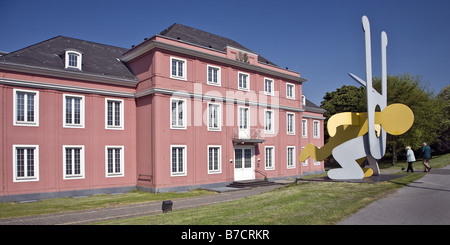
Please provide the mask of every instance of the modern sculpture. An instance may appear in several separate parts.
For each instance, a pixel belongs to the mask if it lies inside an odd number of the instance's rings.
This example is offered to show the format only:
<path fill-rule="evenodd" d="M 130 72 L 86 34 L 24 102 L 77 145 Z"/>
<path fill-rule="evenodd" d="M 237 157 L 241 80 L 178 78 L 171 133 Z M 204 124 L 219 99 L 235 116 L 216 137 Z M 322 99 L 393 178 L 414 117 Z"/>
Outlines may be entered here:
<path fill-rule="evenodd" d="M 394 135 L 399 135 L 405 133 L 412 126 L 414 119 L 414 115 L 411 109 L 405 105 L 401 104 L 392 104 L 387 107 L 387 72 L 386 57 L 387 35 L 384 31 L 381 33 L 382 89 L 381 94 L 376 91 L 372 85 L 372 70 L 371 57 L 370 24 L 367 17 L 363 15 L 362 19 L 363 29 L 365 33 L 366 71 L 366 82 L 351 73 L 349 75 L 355 80 L 366 87 L 367 95 L 367 112 L 361 113 L 344 112 L 334 115 L 329 119 L 327 127 L 330 137 L 329 142 L 319 149 L 314 144 L 308 144 L 300 155 L 299 160 L 303 162 L 310 156 L 318 161 L 322 161 L 331 154 L 342 168 L 332 169 L 328 171 L 328 177 L 332 179 L 360 179 L 380 174 L 377 159 L 381 159 L 384 155 L 386 150 L 386 133 Z M 364 161 L 366 157 L 369 164 L 369 168 L 361 168 L 360 166 Z M 381 112 L 376 112 L 377 105 Z"/>

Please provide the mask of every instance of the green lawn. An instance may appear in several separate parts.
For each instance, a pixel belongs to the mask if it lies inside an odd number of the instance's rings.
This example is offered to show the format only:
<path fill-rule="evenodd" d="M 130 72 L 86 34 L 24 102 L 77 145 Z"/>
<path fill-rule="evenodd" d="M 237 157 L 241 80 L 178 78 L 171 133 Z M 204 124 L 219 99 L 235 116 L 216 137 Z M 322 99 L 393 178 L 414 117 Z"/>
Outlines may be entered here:
<path fill-rule="evenodd" d="M 135 218 L 103 222 L 98 224 L 143 225 L 155 225 L 160 224 L 173 225 L 261 225 L 300 224 L 304 225 L 321 224 L 334 224 L 344 218 L 383 196 L 386 192 L 402 186 L 423 176 L 423 174 L 412 174 L 393 181 L 397 183 L 385 182 L 374 184 L 337 182 L 306 182 L 296 185 L 295 184 L 262 194 L 235 201 L 207 206 L 199 208 L 174 211 L 169 213 Z"/>
<path fill-rule="evenodd" d="M 0 218 L 6 218 L 33 215 L 53 213 L 67 211 L 75 211 L 95 208 L 108 207 L 115 205 L 122 205 L 154 201 L 160 201 L 164 200 L 197 196 L 215 194 L 215 192 L 211 192 L 204 190 L 194 190 L 186 193 L 158 193 L 156 194 L 147 192 L 135 191 L 127 193 L 115 195 L 97 195 L 81 198 L 66 198 L 48 199 L 30 203 L 0 203 Z"/>
<path fill-rule="evenodd" d="M 180 210 L 167 213 L 142 217 L 103 222 L 97 224 L 142 225 L 157 225 L 161 224 L 172 225 L 268 225 L 322 225 L 335 224 L 339 221 L 371 203 L 385 196 L 396 189 L 404 186 L 422 177 L 425 173 L 418 171 L 414 174 L 408 174 L 398 179 L 373 184 L 365 183 L 323 182 L 304 182 L 298 185 L 294 184 L 269 192 L 239 200 L 192 209 Z M 431 162 L 433 168 L 437 168 L 445 166 L 450 163 L 450 154 L 434 158 Z M 392 170 L 401 169 L 403 163 L 399 163 Z M 414 165 L 418 170 L 422 163 L 418 162 Z"/>

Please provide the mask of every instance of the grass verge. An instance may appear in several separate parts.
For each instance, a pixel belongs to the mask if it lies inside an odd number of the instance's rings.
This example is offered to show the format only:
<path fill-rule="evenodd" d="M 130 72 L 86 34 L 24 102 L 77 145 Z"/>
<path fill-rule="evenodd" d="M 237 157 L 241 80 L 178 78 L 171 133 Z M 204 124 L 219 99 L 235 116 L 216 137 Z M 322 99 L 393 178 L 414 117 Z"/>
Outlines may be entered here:
<path fill-rule="evenodd" d="M 411 174 L 398 179 L 393 182 L 383 182 L 374 184 L 360 183 L 330 182 L 305 182 L 288 186 L 269 192 L 239 200 L 192 209 L 174 211 L 169 213 L 135 218 L 102 222 L 97 224 L 120 225 L 158 225 L 162 224 L 169 225 L 285 225 L 317 225 L 334 224 L 372 202 L 384 196 L 386 192 L 400 187 L 423 176 L 423 174 Z"/>
<path fill-rule="evenodd" d="M 109 207 L 113 205 L 123 205 L 146 202 L 190 197 L 214 194 L 214 192 L 203 190 L 194 190 L 184 193 L 154 193 L 135 191 L 117 195 L 97 195 L 80 198 L 66 198 L 48 199 L 30 203 L 0 203 L 0 218 L 5 218 L 54 213 L 68 211 L 74 211 L 105 207 Z"/>
<path fill-rule="evenodd" d="M 168 213 L 135 218 L 101 222 L 96 224 L 119 225 L 234 225 L 330 225 L 336 223 L 395 190 L 421 178 L 425 173 L 417 171 L 394 180 L 376 183 L 315 182 L 304 182 L 298 185 L 294 184 L 269 192 L 239 200 L 192 209 L 180 210 Z M 450 163 L 450 153 L 433 159 L 431 163 L 434 168 L 444 167 Z M 403 163 L 398 163 L 394 170 L 401 169 Z M 421 163 L 416 163 L 418 170 Z"/>

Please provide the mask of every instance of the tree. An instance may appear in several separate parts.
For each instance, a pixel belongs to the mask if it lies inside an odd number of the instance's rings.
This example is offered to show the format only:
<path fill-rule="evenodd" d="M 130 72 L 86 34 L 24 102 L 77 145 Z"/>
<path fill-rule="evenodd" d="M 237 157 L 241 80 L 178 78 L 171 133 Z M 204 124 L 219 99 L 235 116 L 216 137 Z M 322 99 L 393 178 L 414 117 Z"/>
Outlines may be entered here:
<path fill-rule="evenodd" d="M 405 134 L 394 136 L 388 134 L 387 143 L 387 152 L 393 159 L 393 164 L 396 163 L 397 152 L 404 149 L 408 144 L 413 149 L 419 150 L 423 142 L 427 142 L 430 145 L 438 139 L 438 130 L 440 127 L 441 107 L 438 101 L 432 92 L 426 87 L 424 82 L 420 76 L 411 76 L 409 73 L 400 75 L 388 76 L 388 81 L 387 104 L 400 103 L 407 105 L 414 112 L 414 125 Z M 381 80 L 378 78 L 374 78 L 374 88 L 380 91 L 381 89 Z"/>
<path fill-rule="evenodd" d="M 438 132 L 438 138 L 436 142 L 432 146 L 436 151 L 437 153 L 442 154 L 450 152 L 450 85 L 446 85 L 437 96 L 438 103 L 440 104 L 442 113 L 441 124 L 440 128 Z"/>
<path fill-rule="evenodd" d="M 326 118 L 324 123 L 325 135 L 325 142 L 329 137 L 328 133 L 326 129 L 328 119 L 333 115 L 342 112 L 364 112 L 367 110 L 366 95 L 366 89 L 363 87 L 349 86 L 345 85 L 340 88 L 336 89 L 336 91 L 331 92 L 327 92 L 322 101 L 320 107 L 327 111 L 323 114 Z"/>

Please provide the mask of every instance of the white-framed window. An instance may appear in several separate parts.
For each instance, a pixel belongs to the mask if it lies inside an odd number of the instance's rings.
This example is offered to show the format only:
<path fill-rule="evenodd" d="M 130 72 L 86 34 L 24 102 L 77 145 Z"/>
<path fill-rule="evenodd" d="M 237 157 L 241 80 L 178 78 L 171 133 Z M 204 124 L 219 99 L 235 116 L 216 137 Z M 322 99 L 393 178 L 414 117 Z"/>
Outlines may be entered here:
<path fill-rule="evenodd" d="M 218 86 L 222 85 L 221 84 L 221 71 L 220 67 L 213 66 L 209 65 L 207 65 L 207 84 Z"/>
<path fill-rule="evenodd" d="M 273 79 L 265 78 L 264 79 L 264 94 L 273 96 L 274 94 L 274 81 Z"/>
<path fill-rule="evenodd" d="M 265 133 L 273 134 L 274 132 L 274 111 L 272 110 L 264 110 L 265 118 Z"/>
<path fill-rule="evenodd" d="M 250 77 L 248 73 L 238 72 L 238 89 L 240 90 L 249 91 L 250 89 Z"/>
<path fill-rule="evenodd" d="M 312 164 L 316 165 L 320 165 L 321 162 L 314 159 L 314 163 Z"/>
<path fill-rule="evenodd" d="M 186 176 L 187 174 L 186 166 L 187 156 L 187 146 L 185 145 L 171 145 L 171 176 Z"/>
<path fill-rule="evenodd" d="M 85 98 L 84 96 L 76 95 L 64 94 L 63 97 L 63 127 L 70 128 L 84 128 L 85 114 Z"/>
<path fill-rule="evenodd" d="M 13 182 L 22 182 L 35 181 L 39 181 L 39 145 L 13 145 L 13 161 L 14 175 Z"/>
<path fill-rule="evenodd" d="M 238 107 L 238 115 L 239 125 L 238 125 L 240 130 L 248 130 L 250 127 L 250 111 L 248 107 Z"/>
<path fill-rule="evenodd" d="M 13 107 L 14 105 L 13 115 L 13 119 L 14 117 L 13 125 L 20 126 L 39 126 L 39 91 L 27 90 L 17 89 L 13 89 L 14 96 Z"/>
<path fill-rule="evenodd" d="M 84 145 L 63 145 L 63 179 L 83 179 L 85 175 L 85 160 Z"/>
<path fill-rule="evenodd" d="M 221 146 L 219 145 L 208 145 L 208 154 L 207 158 L 208 168 L 208 174 L 216 174 L 221 173 Z"/>
<path fill-rule="evenodd" d="M 320 138 L 320 122 L 315 120 L 313 122 L 313 137 L 316 138 Z"/>
<path fill-rule="evenodd" d="M 74 68 L 80 70 L 82 69 L 82 53 L 76 51 L 70 50 L 69 50 L 65 52 L 65 68 Z"/>
<path fill-rule="evenodd" d="M 296 167 L 296 159 L 295 146 L 287 146 L 287 168 L 290 169 L 291 169 Z"/>
<path fill-rule="evenodd" d="M 286 97 L 289 99 L 295 99 L 295 85 L 293 84 L 287 83 L 286 86 Z"/>
<path fill-rule="evenodd" d="M 307 121 L 306 119 L 302 119 L 302 137 L 305 138 L 307 137 Z"/>
<path fill-rule="evenodd" d="M 173 129 L 186 129 L 186 120 L 187 116 L 186 105 L 186 101 L 185 99 L 171 98 L 170 101 L 170 128 Z"/>
<path fill-rule="evenodd" d="M 302 162 L 302 166 L 308 166 L 308 157 L 306 160 Z M 302 152 L 304 149 L 304 147 L 302 147 Z"/>
<path fill-rule="evenodd" d="M 287 119 L 286 117 L 287 123 L 287 134 L 290 135 L 295 135 L 295 113 L 289 113 L 289 112 L 285 115 L 287 115 Z"/>
<path fill-rule="evenodd" d="M 105 101 L 105 127 L 106 129 L 110 129 L 123 130 L 124 128 L 124 100 L 122 99 L 118 99 L 106 98 Z"/>
<path fill-rule="evenodd" d="M 123 144 L 118 146 L 105 146 L 105 157 L 106 177 L 123 177 L 124 175 L 124 148 Z"/>
<path fill-rule="evenodd" d="M 187 76 L 186 75 L 186 63 L 187 63 L 185 59 L 176 58 L 174 57 L 170 57 L 170 61 L 171 63 L 170 68 L 170 77 L 175 79 L 186 80 Z"/>
<path fill-rule="evenodd" d="M 211 131 L 221 131 L 221 120 L 222 122 L 221 104 L 217 103 L 208 103 L 208 130 Z"/>
<path fill-rule="evenodd" d="M 302 107 L 305 107 L 306 105 L 306 99 L 305 95 L 302 95 Z"/>
<path fill-rule="evenodd" d="M 273 146 L 265 146 L 265 170 L 274 170 L 275 168 L 275 147 Z"/>

